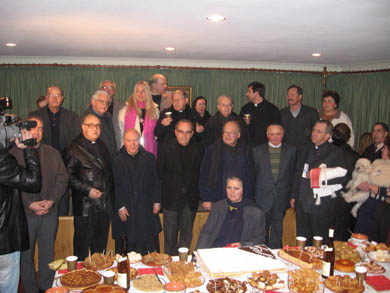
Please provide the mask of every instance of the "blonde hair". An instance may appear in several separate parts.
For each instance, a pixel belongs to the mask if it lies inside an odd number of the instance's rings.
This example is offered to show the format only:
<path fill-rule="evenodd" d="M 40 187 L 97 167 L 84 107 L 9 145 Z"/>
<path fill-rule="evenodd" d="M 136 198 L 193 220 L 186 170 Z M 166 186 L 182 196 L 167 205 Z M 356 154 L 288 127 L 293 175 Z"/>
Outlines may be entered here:
<path fill-rule="evenodd" d="M 145 107 L 146 115 L 149 119 L 153 120 L 157 120 L 159 112 L 157 107 L 154 103 L 152 97 L 149 84 L 145 81 L 144 80 L 140 80 L 135 84 L 132 95 L 128 98 L 127 103 L 126 103 L 129 111 L 133 109 L 134 106 L 138 116 L 141 117 L 142 115 L 142 111 L 141 109 L 138 105 L 136 97 L 136 92 L 137 88 L 140 84 L 144 86 L 145 94 L 146 94 Z"/>

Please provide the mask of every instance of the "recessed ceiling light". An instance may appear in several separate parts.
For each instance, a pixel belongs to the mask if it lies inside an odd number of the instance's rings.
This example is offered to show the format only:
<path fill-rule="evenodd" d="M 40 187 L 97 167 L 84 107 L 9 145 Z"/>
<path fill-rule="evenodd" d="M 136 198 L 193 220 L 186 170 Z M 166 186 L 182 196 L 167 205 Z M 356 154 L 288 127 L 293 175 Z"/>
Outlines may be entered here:
<path fill-rule="evenodd" d="M 165 50 L 170 51 L 175 51 L 175 48 L 173 47 L 166 47 Z"/>
<path fill-rule="evenodd" d="M 220 15 L 210 15 L 212 16 L 208 16 L 206 19 L 214 22 L 218 22 L 226 20 L 226 18 Z"/>
<path fill-rule="evenodd" d="M 14 47 L 17 45 L 14 43 L 6 43 L 6 46 L 10 47 Z"/>
<path fill-rule="evenodd" d="M 315 57 L 320 57 L 321 55 L 321 53 L 313 53 L 312 56 Z"/>

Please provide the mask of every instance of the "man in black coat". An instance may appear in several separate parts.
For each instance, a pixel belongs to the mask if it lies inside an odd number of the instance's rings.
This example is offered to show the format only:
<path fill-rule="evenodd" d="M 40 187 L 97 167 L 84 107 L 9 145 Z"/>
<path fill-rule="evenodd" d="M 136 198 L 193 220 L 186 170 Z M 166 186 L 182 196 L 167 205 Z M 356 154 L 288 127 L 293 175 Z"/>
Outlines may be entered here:
<path fill-rule="evenodd" d="M 155 156 L 144 149 L 140 144 L 140 134 L 134 129 L 129 129 L 124 133 L 123 140 L 124 146 L 113 160 L 113 173 L 115 185 L 115 199 L 114 212 L 112 224 L 112 235 L 115 240 L 115 246 L 116 252 L 120 252 L 121 236 L 126 234 L 128 251 L 134 251 L 143 255 L 153 251 L 159 251 L 159 244 L 158 233 L 162 230 L 158 213 L 161 206 L 161 184 L 158 176 Z"/>
<path fill-rule="evenodd" d="M 177 251 L 178 247 L 190 247 L 192 238 L 192 228 L 199 202 L 199 190 L 198 188 L 200 164 L 202 155 L 198 143 L 191 139 L 194 133 L 192 121 L 186 120 L 181 120 L 176 124 L 175 133 L 176 137 L 165 142 L 159 146 L 157 160 L 158 171 L 162 182 L 162 199 L 163 213 L 164 235 L 164 251 L 171 255 L 178 255 Z M 178 233 L 180 230 L 180 238 L 178 242 Z"/>
<path fill-rule="evenodd" d="M 18 138 L 16 138 L 16 145 L 23 150 L 24 159 L 26 164 L 26 168 L 20 166 L 14 156 L 10 155 L 7 149 L 0 144 L 0 292 L 17 292 L 19 284 L 20 268 L 20 252 L 29 248 L 29 238 L 26 217 L 20 191 L 39 192 L 41 188 L 41 174 L 40 163 L 38 153 L 36 149 L 26 148 L 25 144 L 20 144 Z M 22 140 L 27 139 L 32 137 L 32 133 L 22 130 Z"/>
<path fill-rule="evenodd" d="M 248 137 L 248 130 L 246 125 L 243 119 L 233 112 L 233 102 L 231 97 L 227 96 L 220 96 L 218 99 L 218 103 L 217 107 L 218 111 L 207 121 L 203 137 L 204 145 L 208 146 L 212 145 L 222 137 L 222 132 L 224 124 L 228 121 L 234 120 L 238 122 L 241 130 L 240 141 L 247 143 L 249 138 Z"/>
<path fill-rule="evenodd" d="M 112 158 L 116 155 L 118 150 L 116 144 L 115 131 L 112 120 L 112 115 L 108 110 L 110 103 L 110 96 L 104 91 L 99 90 L 94 93 L 91 99 L 91 104 L 85 111 L 82 116 L 83 117 L 87 115 L 92 114 L 99 118 L 102 127 L 101 130 L 100 139 L 105 145 L 108 150 L 110 157 Z"/>
<path fill-rule="evenodd" d="M 88 249 L 91 248 L 91 253 L 98 252 L 102 252 L 106 249 L 114 194 L 111 167 L 107 149 L 103 142 L 99 139 L 101 131 L 102 125 L 99 118 L 96 115 L 90 114 L 84 117 L 82 121 L 82 132 L 71 144 L 67 150 L 65 156 L 65 161 L 69 176 L 69 183 L 72 193 L 72 197 L 74 221 L 74 255 L 78 256 L 79 260 L 83 260 L 88 254 Z"/>
<path fill-rule="evenodd" d="M 178 122 L 183 119 L 186 119 L 192 122 L 196 135 L 196 115 L 195 111 L 191 109 L 188 105 L 188 99 L 180 89 L 174 92 L 172 99 L 173 103 L 171 107 L 167 108 L 161 112 L 154 131 L 155 136 L 158 138 L 158 142 L 161 143 L 175 137 L 175 127 Z"/>
<path fill-rule="evenodd" d="M 225 186 L 227 178 L 233 175 L 239 176 L 243 183 L 244 193 L 244 197 L 253 198 L 254 176 L 254 167 L 253 154 L 251 148 L 239 140 L 241 133 L 239 122 L 235 120 L 231 120 L 226 122 L 223 128 L 223 134 L 221 134 L 221 138 L 212 145 L 207 148 L 201 165 L 201 169 L 199 181 L 200 196 L 203 208 L 210 210 L 213 203 L 214 203 L 226 198 L 226 191 Z"/>
<path fill-rule="evenodd" d="M 342 150 L 336 146 L 328 142 L 333 128 L 332 124 L 326 120 L 321 120 L 316 123 L 313 129 L 311 138 L 312 143 L 306 145 L 298 152 L 296 172 L 294 180 L 294 185 L 291 202 L 291 206 L 296 208 L 296 217 L 297 235 L 307 237 L 307 245 L 311 245 L 313 236 L 322 236 L 325 244 L 327 241 L 329 228 L 335 225 L 337 199 L 330 194 L 320 198 L 320 204 L 315 204 L 318 199 L 314 195 L 309 176 L 309 172 L 314 168 L 319 168 L 321 164 L 326 164 L 327 168 L 340 167 L 345 167 L 344 159 Z M 345 184 L 345 177 L 328 180 L 327 185 L 340 184 Z"/>
<path fill-rule="evenodd" d="M 253 149 L 253 154 L 255 163 L 256 181 L 255 194 L 256 198 L 256 202 L 261 209 L 266 213 L 266 243 L 271 249 L 282 248 L 283 220 L 286 211 L 289 207 L 296 161 L 296 148 L 286 143 L 282 142 L 284 135 L 284 130 L 282 124 L 270 124 L 267 129 L 267 135 L 268 143 L 263 144 L 258 146 Z"/>
<path fill-rule="evenodd" d="M 256 146 L 267 142 L 266 131 L 267 127 L 271 122 L 275 122 L 280 123 L 280 114 L 279 110 L 276 106 L 265 99 L 265 87 L 262 83 L 254 81 L 248 85 L 248 90 L 246 94 L 249 102 L 241 107 L 240 117 L 243 117 L 248 128 L 249 136 L 249 144 L 252 146 Z"/>

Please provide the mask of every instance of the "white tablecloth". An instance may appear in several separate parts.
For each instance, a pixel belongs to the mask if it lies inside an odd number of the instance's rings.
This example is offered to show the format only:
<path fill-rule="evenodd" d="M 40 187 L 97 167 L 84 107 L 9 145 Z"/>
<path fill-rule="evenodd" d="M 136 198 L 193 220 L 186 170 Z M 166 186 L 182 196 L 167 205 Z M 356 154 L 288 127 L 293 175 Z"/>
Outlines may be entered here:
<path fill-rule="evenodd" d="M 281 279 L 285 281 L 286 287 L 283 289 L 277 291 L 279 292 L 290 292 L 288 289 L 288 271 L 298 269 L 300 268 L 286 261 L 282 260 L 287 266 L 287 271 L 278 273 L 278 275 Z M 201 292 L 208 292 L 206 286 L 209 280 L 208 276 L 203 271 L 202 273 L 205 279 L 205 281 L 203 285 L 199 287 L 195 288 L 187 289 L 187 293 L 193 292 L 197 290 Z M 60 282 L 59 278 L 60 276 L 57 271 L 53 284 L 53 287 L 60 286 Z M 381 264 L 387 269 L 384 275 L 388 278 L 390 278 L 390 264 Z M 335 275 L 350 275 L 351 277 L 355 277 L 355 273 L 344 273 L 334 270 Z M 261 292 L 260 290 L 254 289 L 247 283 L 248 293 Z M 366 284 L 365 284 L 365 292 L 378 292 Z M 137 268 L 148 268 L 141 263 L 138 263 L 131 266 Z M 251 275 L 245 275 L 241 277 L 236 279 L 243 281 L 247 279 Z M 145 293 L 137 290 L 132 286 L 129 292 L 140 292 Z M 277 250 L 272 250 L 276 257 L 280 259 L 277 254 Z M 173 257 L 173 261 L 178 260 L 178 257 Z M 325 289 L 325 292 L 332 292 L 331 290 Z M 168 279 L 164 277 L 160 279 Z M 71 292 L 79 292 L 74 290 Z M 390 292 L 389 290 L 385 292 Z M 368 274 L 369 276 L 372 274 Z M 103 277 L 102 282 L 103 284 Z"/>

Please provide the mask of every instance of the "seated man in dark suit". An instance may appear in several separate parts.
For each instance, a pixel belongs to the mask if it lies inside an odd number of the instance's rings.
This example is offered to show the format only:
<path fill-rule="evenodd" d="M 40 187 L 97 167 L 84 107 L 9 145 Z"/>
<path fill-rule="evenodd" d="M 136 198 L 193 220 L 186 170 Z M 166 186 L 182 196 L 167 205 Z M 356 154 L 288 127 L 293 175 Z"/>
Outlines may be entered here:
<path fill-rule="evenodd" d="M 228 246 L 237 247 L 264 244 L 265 240 L 265 216 L 263 211 L 259 208 L 249 199 L 243 196 L 243 184 L 240 178 L 232 176 L 227 179 L 226 188 L 227 198 L 218 202 L 213 205 L 209 216 L 201 232 L 198 240 L 197 249 Z"/>
<path fill-rule="evenodd" d="M 266 223 L 267 239 L 266 243 L 271 249 L 282 248 L 283 220 L 286 211 L 290 205 L 290 198 L 292 189 L 292 185 L 295 172 L 296 156 L 296 148 L 286 143 L 282 142 L 284 135 L 284 130 L 282 124 L 270 124 L 267 128 L 266 134 L 269 142 L 258 146 L 253 149 L 253 153 L 255 162 L 256 180 L 256 186 L 255 190 L 256 202 L 259 206 L 266 214 L 267 219 Z"/>

